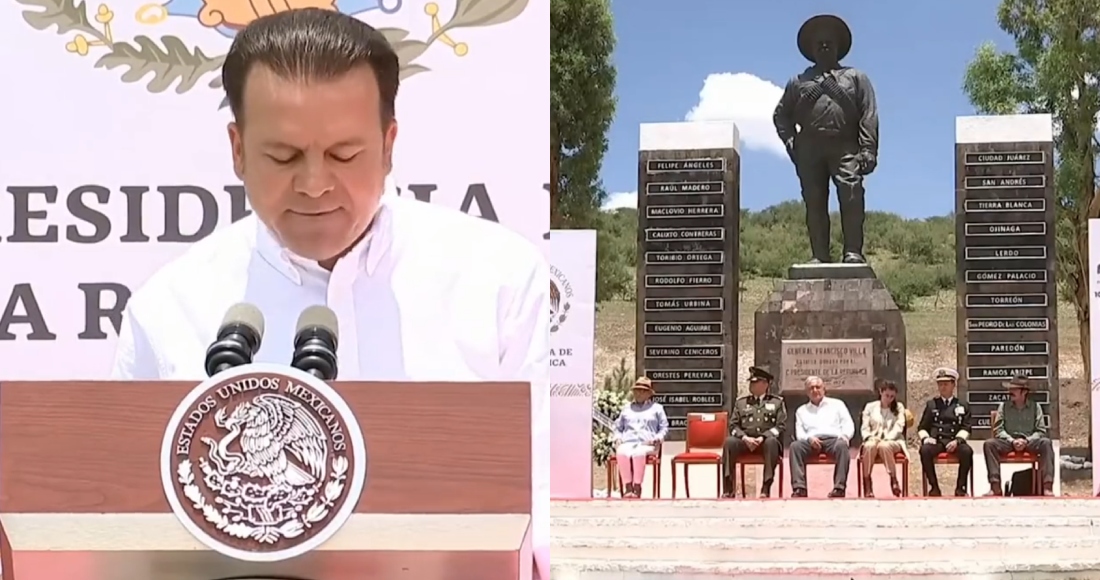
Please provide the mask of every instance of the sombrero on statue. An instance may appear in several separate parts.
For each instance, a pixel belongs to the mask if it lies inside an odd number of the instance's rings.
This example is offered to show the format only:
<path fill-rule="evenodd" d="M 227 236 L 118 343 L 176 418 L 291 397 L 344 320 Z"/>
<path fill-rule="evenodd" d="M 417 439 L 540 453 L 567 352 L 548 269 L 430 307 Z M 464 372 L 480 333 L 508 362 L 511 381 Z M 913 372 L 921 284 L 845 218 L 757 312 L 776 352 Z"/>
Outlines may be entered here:
<path fill-rule="evenodd" d="M 808 60 L 814 63 L 814 48 L 813 43 L 822 31 L 829 31 L 837 41 L 836 51 L 837 55 L 837 61 L 843 60 L 850 51 L 852 44 L 852 33 L 845 21 L 834 15 L 818 15 L 810 18 L 800 27 L 797 37 L 797 42 L 800 52 Z"/>

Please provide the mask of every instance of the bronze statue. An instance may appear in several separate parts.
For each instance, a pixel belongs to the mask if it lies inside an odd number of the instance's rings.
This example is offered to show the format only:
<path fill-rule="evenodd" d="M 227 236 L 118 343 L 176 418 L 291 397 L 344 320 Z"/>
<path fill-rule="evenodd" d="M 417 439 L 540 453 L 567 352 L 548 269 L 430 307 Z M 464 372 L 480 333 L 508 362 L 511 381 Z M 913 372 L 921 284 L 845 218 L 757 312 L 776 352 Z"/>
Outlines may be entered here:
<path fill-rule="evenodd" d="M 828 208 L 830 178 L 836 186 L 843 232 L 843 262 L 853 264 L 866 263 L 863 253 L 865 208 L 863 180 L 877 167 L 879 122 L 873 88 L 867 76 L 861 71 L 838 64 L 848 54 L 852 43 L 851 31 L 843 20 L 834 15 L 818 15 L 807 20 L 798 31 L 797 42 L 800 53 L 815 64 L 788 82 L 773 117 L 776 130 L 796 168 L 806 209 L 806 220 L 812 254 L 812 263 L 830 262 L 830 222 Z"/>

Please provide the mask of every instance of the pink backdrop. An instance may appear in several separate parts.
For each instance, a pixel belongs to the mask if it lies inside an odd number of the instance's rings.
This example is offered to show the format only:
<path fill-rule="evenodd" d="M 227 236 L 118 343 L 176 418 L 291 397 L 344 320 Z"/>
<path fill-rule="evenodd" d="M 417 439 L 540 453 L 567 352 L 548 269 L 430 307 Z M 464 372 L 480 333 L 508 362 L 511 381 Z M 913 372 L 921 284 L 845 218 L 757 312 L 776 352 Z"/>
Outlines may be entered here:
<path fill-rule="evenodd" d="M 551 498 L 591 498 L 592 465 L 591 453 L 594 365 L 596 253 L 596 232 L 588 230 L 551 231 L 549 250 L 551 269 L 551 399 Z"/>

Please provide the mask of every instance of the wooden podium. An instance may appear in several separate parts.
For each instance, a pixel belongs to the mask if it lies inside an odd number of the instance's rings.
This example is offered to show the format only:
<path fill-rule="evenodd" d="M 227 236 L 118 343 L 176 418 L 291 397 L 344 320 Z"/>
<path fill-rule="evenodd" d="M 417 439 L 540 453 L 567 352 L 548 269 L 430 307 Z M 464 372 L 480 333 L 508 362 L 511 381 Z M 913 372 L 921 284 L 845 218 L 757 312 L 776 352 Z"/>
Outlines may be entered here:
<path fill-rule="evenodd" d="M 169 506 L 160 470 L 162 444 L 170 417 L 195 384 L 179 382 L 5 382 L 0 385 L 0 521 L 5 532 L 0 548 L 2 580 L 209 580 L 229 578 L 327 580 L 530 580 L 532 576 L 531 529 L 530 388 L 522 383 L 399 383 L 339 382 L 332 385 L 358 418 L 369 456 L 365 486 L 349 519 L 330 539 L 305 555 L 278 562 L 247 562 L 216 553 L 192 536 Z"/>

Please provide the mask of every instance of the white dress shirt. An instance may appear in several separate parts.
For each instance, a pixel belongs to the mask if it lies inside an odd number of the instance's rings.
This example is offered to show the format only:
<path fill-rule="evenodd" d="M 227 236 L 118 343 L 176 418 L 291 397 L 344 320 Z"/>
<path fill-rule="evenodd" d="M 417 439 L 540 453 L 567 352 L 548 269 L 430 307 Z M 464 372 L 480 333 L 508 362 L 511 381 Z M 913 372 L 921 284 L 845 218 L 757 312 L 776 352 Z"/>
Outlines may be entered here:
<path fill-rule="evenodd" d="M 837 399 L 824 397 L 818 406 L 809 401 L 796 411 L 796 440 L 806 440 L 812 437 L 842 437 L 848 440 L 852 439 L 855 427 L 850 413 L 845 403 Z"/>
<path fill-rule="evenodd" d="M 309 305 L 327 305 L 339 319 L 339 378 L 347 380 L 397 381 L 524 381 L 532 384 L 533 541 L 546 555 L 549 543 L 549 267 L 536 246 L 501 225 L 413 199 L 387 194 L 368 236 L 329 272 L 285 250 L 254 215 L 203 239 L 152 276 L 127 304 L 112 375 L 116 379 L 205 380 L 204 355 L 229 307 L 240 302 L 252 303 L 264 313 L 266 331 L 255 362 L 290 364 L 297 316 Z"/>

